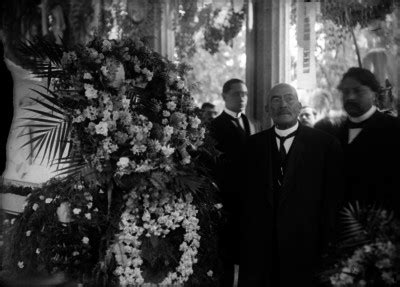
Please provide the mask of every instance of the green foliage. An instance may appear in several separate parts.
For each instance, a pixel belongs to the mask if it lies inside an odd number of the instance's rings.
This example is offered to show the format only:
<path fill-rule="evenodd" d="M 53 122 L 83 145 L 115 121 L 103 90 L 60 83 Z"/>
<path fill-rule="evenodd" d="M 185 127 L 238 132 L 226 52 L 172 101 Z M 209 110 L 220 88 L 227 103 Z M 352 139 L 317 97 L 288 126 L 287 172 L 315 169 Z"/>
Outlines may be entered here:
<path fill-rule="evenodd" d="M 386 15 L 392 13 L 397 4 L 398 4 L 396 0 L 387 0 L 371 1 L 365 0 L 361 1 L 355 0 L 343 0 L 335 1 L 323 0 L 321 3 L 321 11 L 324 18 L 331 20 L 336 24 L 347 29 L 352 29 L 359 25 L 362 27 L 368 26 L 372 21 L 385 19 Z"/>
<path fill-rule="evenodd" d="M 244 7 L 240 11 L 236 12 L 232 7 L 228 9 L 215 8 L 211 3 L 199 9 L 196 1 L 181 1 L 179 19 L 176 29 L 176 47 L 178 58 L 183 59 L 188 58 L 192 58 L 196 52 L 200 47 L 206 50 L 212 55 L 220 51 L 220 46 L 221 42 L 231 46 L 233 45 L 233 40 L 243 28 L 245 16 Z M 197 45 L 195 38 L 199 37 L 203 38 L 203 42 L 201 46 Z"/>
<path fill-rule="evenodd" d="M 216 104 L 219 109 L 223 106 L 223 102 L 221 94 L 223 84 L 228 80 L 232 78 L 237 78 L 245 80 L 245 60 L 246 56 L 245 45 L 245 32 L 244 28 L 233 41 L 233 45 L 229 46 L 223 42 L 219 43 L 218 52 L 212 55 L 202 47 L 204 40 L 201 39 L 197 41 L 197 48 L 195 54 L 190 58 L 183 59 L 183 61 L 190 63 L 192 69 L 188 74 L 188 82 L 192 84 L 192 94 L 196 101 L 199 105 L 205 102 L 210 102 Z"/>

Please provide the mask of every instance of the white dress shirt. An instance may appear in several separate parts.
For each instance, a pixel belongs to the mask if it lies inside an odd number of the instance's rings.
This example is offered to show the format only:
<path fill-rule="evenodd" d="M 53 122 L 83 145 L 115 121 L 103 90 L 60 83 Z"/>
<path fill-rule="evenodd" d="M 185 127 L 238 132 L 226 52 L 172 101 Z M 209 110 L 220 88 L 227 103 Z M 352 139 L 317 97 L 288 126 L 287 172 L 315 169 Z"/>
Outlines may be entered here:
<path fill-rule="evenodd" d="M 230 110 L 225 107 L 224 110 L 226 113 L 234 118 L 237 118 L 239 121 L 239 123 L 242 129 L 245 129 L 242 117 L 241 118 L 242 113 L 241 112 L 237 113 Z"/>
<path fill-rule="evenodd" d="M 377 110 L 376 106 L 372 106 L 367 112 L 362 115 L 358 117 L 353 117 L 349 116 L 349 119 L 351 122 L 358 123 L 362 122 L 366 120 L 372 116 L 375 112 Z M 362 130 L 362 128 L 353 128 L 349 129 L 348 139 L 348 143 L 351 143 L 359 134 Z"/>
<path fill-rule="evenodd" d="M 288 129 L 283 130 L 277 129 L 276 125 L 275 127 L 275 130 L 276 134 L 282 137 L 284 137 L 297 130 L 299 125 L 297 121 L 296 124 L 292 127 Z M 295 136 L 289 138 L 284 142 L 284 146 L 287 154 L 288 152 L 289 154 L 289 150 L 292 144 L 295 137 Z M 276 137 L 276 141 L 278 149 L 279 152 L 280 143 L 280 140 Z"/>

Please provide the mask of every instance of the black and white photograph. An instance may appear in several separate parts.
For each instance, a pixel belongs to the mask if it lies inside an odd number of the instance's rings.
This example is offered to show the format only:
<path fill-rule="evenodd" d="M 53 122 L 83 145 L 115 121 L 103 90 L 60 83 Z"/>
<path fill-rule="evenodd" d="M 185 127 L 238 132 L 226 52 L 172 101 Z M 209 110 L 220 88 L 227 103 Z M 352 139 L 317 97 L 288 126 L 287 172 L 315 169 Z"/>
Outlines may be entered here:
<path fill-rule="evenodd" d="M 0 286 L 115 287 L 400 287 L 400 0 L 2 0 L 0 4 L 1 71 L 0 138 Z"/>

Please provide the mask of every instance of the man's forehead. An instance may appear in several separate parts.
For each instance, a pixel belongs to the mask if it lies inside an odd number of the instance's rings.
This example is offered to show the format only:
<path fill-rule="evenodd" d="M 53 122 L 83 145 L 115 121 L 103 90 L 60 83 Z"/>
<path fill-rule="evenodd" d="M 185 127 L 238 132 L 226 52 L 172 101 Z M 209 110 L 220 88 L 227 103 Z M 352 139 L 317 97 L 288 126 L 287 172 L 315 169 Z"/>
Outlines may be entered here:
<path fill-rule="evenodd" d="M 274 86 L 271 90 L 270 94 L 271 98 L 273 96 L 279 96 L 292 95 L 297 96 L 297 93 L 295 89 L 291 86 L 287 84 L 281 84 Z"/>
<path fill-rule="evenodd" d="M 361 84 L 356 80 L 352 78 L 348 77 L 344 79 L 339 83 L 338 89 L 353 88 L 361 86 Z"/>

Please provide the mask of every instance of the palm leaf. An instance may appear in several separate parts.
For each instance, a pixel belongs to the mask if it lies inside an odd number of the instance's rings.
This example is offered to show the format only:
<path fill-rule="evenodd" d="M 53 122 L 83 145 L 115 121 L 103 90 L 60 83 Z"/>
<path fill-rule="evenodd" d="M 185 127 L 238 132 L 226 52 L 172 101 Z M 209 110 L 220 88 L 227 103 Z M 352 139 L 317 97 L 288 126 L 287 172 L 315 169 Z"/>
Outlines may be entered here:
<path fill-rule="evenodd" d="M 341 211 L 342 216 L 341 221 L 343 227 L 343 231 L 341 235 L 341 245 L 344 247 L 353 247 L 368 243 L 379 234 L 383 223 L 381 215 L 384 209 L 375 205 L 365 206 L 361 207 L 357 201 L 354 205 L 350 204 Z M 385 220 L 385 223 L 389 223 L 393 219 L 393 215 L 391 212 Z"/>
<path fill-rule="evenodd" d="M 361 211 L 358 203 L 357 201 L 354 207 L 350 202 L 346 208 L 345 206 L 341 212 L 342 217 L 341 221 L 344 227 L 342 235 L 342 239 L 354 239 L 357 237 L 362 236 L 364 231 L 366 231 L 366 227 L 362 222 L 360 218 Z"/>
<path fill-rule="evenodd" d="M 25 110 L 33 112 L 33 113 L 41 115 L 46 117 L 58 119 L 59 120 L 61 120 L 65 117 L 56 115 L 53 113 L 51 113 L 40 110 L 29 108 L 22 108 Z"/>
<path fill-rule="evenodd" d="M 200 191 L 203 185 L 203 182 L 199 177 L 187 175 L 179 175 L 181 176 L 176 176 L 174 179 L 176 186 L 179 190 L 186 191 L 184 190 L 189 191 L 196 194 Z"/>
<path fill-rule="evenodd" d="M 19 126 L 24 128 L 28 127 L 34 129 L 22 135 L 35 136 L 23 144 L 21 148 L 31 144 L 33 147 L 28 157 L 33 158 L 35 161 L 40 155 L 42 164 L 47 158 L 47 165 L 53 165 L 56 160 L 64 155 L 64 153 L 68 153 L 68 140 L 70 133 L 70 123 L 57 94 L 47 88 L 44 87 L 48 94 L 35 89 L 31 89 L 43 99 L 35 98 L 31 98 L 44 109 L 24 108 L 34 114 L 35 116 L 21 118 L 28 121 L 28 122 Z"/>
<path fill-rule="evenodd" d="M 80 174 L 88 166 L 86 162 L 84 160 L 81 154 L 74 152 L 76 153 L 71 153 L 71 155 L 67 157 L 59 158 L 57 161 L 57 167 L 56 172 L 60 175 L 72 176 Z M 64 167 L 60 167 L 61 164 Z"/>
<path fill-rule="evenodd" d="M 19 53 L 22 57 L 25 68 L 29 69 L 32 73 L 38 77 L 47 78 L 48 80 L 48 86 L 50 83 L 50 79 L 58 77 L 64 72 L 61 68 L 61 61 L 63 54 L 66 50 L 65 46 L 61 46 L 53 42 L 41 37 L 37 37 L 32 41 L 27 40 L 26 42 L 20 41 L 17 46 Z"/>

